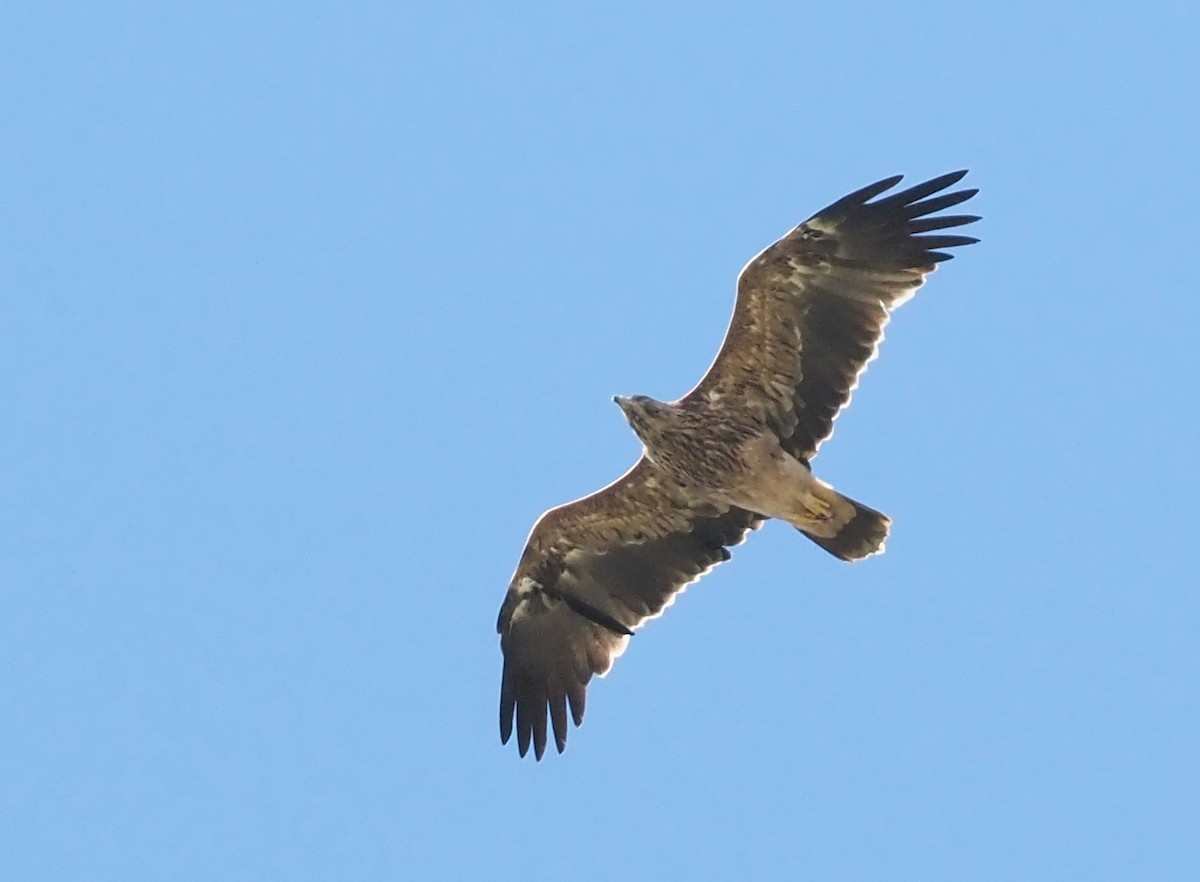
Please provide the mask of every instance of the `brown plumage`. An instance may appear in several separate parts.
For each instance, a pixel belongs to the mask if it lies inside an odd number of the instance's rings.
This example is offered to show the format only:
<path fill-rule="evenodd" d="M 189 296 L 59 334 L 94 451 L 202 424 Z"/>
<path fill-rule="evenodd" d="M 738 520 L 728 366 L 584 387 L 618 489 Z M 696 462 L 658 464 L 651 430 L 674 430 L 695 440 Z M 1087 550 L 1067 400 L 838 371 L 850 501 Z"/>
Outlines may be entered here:
<path fill-rule="evenodd" d="M 565 749 L 568 707 L 577 726 L 582 722 L 586 686 L 593 674 L 604 675 L 638 626 L 661 613 L 688 584 L 731 556 L 729 550 L 770 516 L 786 520 L 831 554 L 852 561 L 881 550 L 890 524 L 887 517 L 837 492 L 813 476 L 808 466 L 876 351 L 891 311 L 910 297 L 940 261 L 951 258 L 943 249 L 974 243 L 975 238 L 935 232 L 977 221 L 975 216 L 934 214 L 973 197 L 973 188 L 934 196 L 966 175 L 957 171 L 878 199 L 902 179 L 898 175 L 857 191 L 828 206 L 753 258 L 740 273 L 734 314 L 721 350 L 700 383 L 678 402 L 664 403 L 642 396 L 616 399 L 646 450 L 637 464 L 613 484 L 591 495 L 546 512 L 534 526 L 504 600 L 497 625 L 504 655 L 500 708 L 501 739 L 507 743 L 515 725 L 522 757 L 531 745 L 540 760 L 548 740 L 547 710 L 558 751 Z"/>

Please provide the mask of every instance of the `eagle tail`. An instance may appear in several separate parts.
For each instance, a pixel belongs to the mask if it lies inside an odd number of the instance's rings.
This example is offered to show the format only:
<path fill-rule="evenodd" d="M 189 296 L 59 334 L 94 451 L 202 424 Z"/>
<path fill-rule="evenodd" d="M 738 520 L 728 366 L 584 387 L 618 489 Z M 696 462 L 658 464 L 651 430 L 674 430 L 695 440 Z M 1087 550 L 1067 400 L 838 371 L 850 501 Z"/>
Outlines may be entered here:
<path fill-rule="evenodd" d="M 886 515 L 832 490 L 840 501 L 853 508 L 853 514 L 837 531 L 833 536 L 826 537 L 818 536 L 802 528 L 797 528 L 819 546 L 843 561 L 855 561 L 883 551 L 884 543 L 889 531 L 891 521 Z"/>

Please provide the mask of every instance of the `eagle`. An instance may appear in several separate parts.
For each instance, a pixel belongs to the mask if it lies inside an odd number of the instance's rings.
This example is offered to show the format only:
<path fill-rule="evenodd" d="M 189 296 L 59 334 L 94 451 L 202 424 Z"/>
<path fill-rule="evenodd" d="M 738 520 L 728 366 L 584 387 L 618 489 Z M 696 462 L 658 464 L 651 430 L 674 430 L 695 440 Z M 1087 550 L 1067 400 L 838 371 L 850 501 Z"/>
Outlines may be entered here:
<path fill-rule="evenodd" d="M 913 295 L 939 263 L 953 257 L 943 249 L 976 243 L 977 238 L 941 232 L 980 220 L 978 216 L 940 213 L 973 197 L 977 189 L 947 191 L 967 174 L 959 170 L 886 196 L 903 178 L 900 174 L 859 189 L 825 207 L 750 260 L 738 276 L 734 314 L 717 356 L 699 383 L 681 399 L 667 403 L 642 395 L 614 397 L 644 449 L 640 459 L 623 476 L 597 492 L 547 511 L 535 523 L 508 587 L 497 622 L 503 659 L 499 719 L 502 744 L 516 731 L 519 754 L 542 758 L 548 739 L 547 712 L 558 752 L 566 747 L 569 711 L 576 727 L 583 722 L 586 687 L 593 675 L 605 675 L 639 626 L 662 613 L 685 587 L 731 557 L 730 550 L 771 517 L 787 522 L 832 555 L 850 562 L 882 551 L 891 524 L 887 516 L 838 492 L 813 474 L 810 464 L 877 350 L 892 311 Z"/>

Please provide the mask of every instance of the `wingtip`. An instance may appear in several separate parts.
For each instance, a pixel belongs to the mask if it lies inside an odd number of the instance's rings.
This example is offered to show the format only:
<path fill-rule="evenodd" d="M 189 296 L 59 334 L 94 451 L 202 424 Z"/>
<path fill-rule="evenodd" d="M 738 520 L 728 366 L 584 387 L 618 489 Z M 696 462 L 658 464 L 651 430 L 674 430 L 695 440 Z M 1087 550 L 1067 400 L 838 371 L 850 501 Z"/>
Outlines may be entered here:
<path fill-rule="evenodd" d="M 858 190 L 838 202 L 849 200 L 865 202 L 884 192 L 893 188 L 903 181 L 905 176 L 901 174 L 895 174 L 882 179 Z"/>
<path fill-rule="evenodd" d="M 508 673 L 506 669 L 502 675 L 502 685 L 499 715 L 499 731 L 502 745 L 506 745 L 512 736 L 513 728 L 513 718 L 515 710 L 515 699 L 509 686 Z"/>

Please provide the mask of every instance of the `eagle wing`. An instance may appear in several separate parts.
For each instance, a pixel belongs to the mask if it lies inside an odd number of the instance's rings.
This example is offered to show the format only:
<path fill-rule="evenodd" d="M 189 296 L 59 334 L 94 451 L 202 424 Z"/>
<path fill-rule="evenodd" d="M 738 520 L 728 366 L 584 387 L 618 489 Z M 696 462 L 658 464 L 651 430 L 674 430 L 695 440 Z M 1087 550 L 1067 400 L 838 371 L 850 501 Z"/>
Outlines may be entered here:
<path fill-rule="evenodd" d="M 576 726 L 583 721 L 586 685 L 594 674 L 605 675 L 637 626 L 661 613 L 688 584 L 731 556 L 728 547 L 738 544 L 763 520 L 750 512 L 689 503 L 685 492 L 643 457 L 627 474 L 597 493 L 548 511 L 535 523 L 501 608 L 497 625 L 504 657 L 500 706 L 500 733 L 505 744 L 511 736 L 515 719 L 520 754 L 524 757 L 532 741 L 536 757 L 541 759 L 547 742 L 547 708 L 559 753 L 566 747 L 568 704 Z"/>
<path fill-rule="evenodd" d="M 832 431 L 837 415 L 848 403 L 862 373 L 875 355 L 891 311 L 911 297 L 940 262 L 953 257 L 942 249 L 975 243 L 976 238 L 935 232 L 975 222 L 978 216 L 935 214 L 972 197 L 978 190 L 968 189 L 935 195 L 959 181 L 967 172 L 959 170 L 882 198 L 869 201 L 895 186 L 903 176 L 891 177 L 849 194 L 814 215 L 751 260 L 739 275 L 734 315 L 716 360 L 685 400 L 729 401 L 730 406 L 762 408 L 787 451 L 807 463 Z"/>

